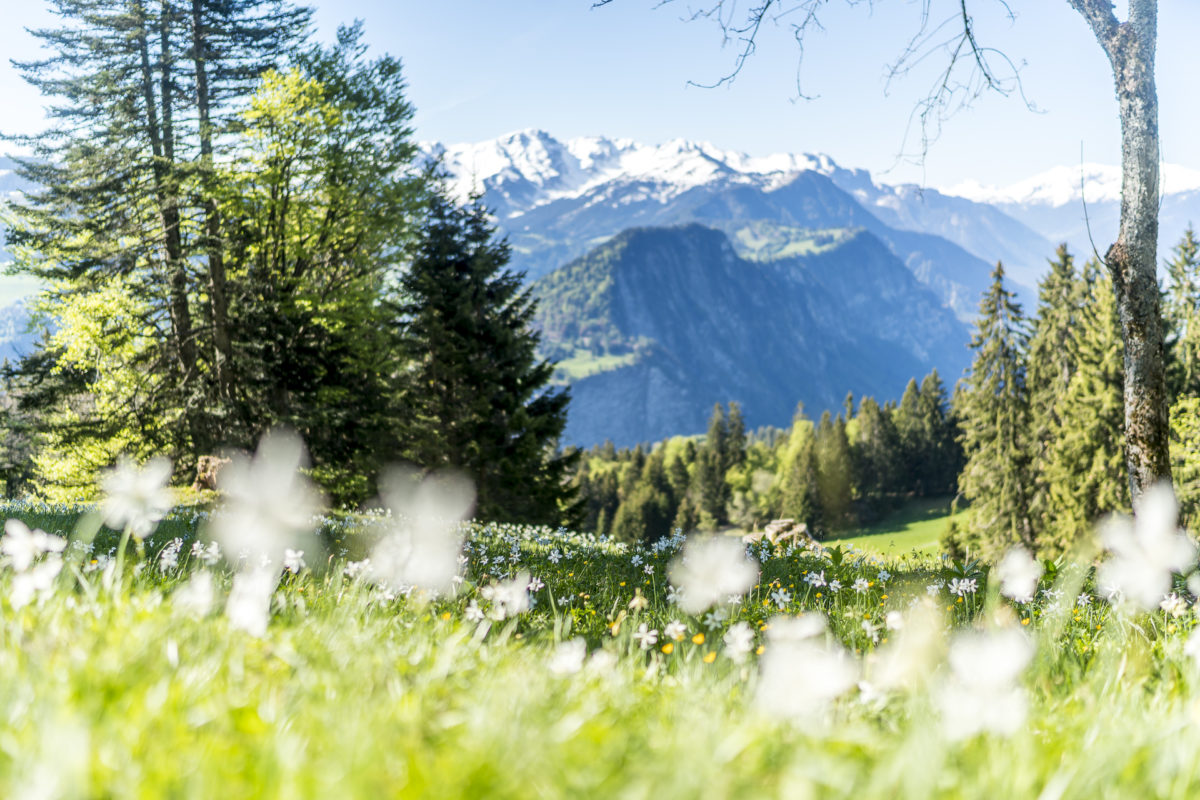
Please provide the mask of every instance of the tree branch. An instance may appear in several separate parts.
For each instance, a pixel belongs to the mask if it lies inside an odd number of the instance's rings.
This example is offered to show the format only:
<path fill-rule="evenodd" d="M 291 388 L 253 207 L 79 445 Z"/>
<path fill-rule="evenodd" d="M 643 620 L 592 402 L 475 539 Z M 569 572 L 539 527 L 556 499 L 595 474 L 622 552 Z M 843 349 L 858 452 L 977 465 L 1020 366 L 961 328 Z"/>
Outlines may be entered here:
<path fill-rule="evenodd" d="M 1120 29 L 1120 24 L 1113 10 L 1113 3 L 1109 0 L 1068 0 L 1069 5 L 1084 17 L 1102 48 L 1112 61 L 1116 52 L 1116 44 Z M 1133 3 L 1133 8 L 1145 5 L 1145 0 L 1140 0 Z M 1149 5 L 1155 5 L 1152 0 Z"/>

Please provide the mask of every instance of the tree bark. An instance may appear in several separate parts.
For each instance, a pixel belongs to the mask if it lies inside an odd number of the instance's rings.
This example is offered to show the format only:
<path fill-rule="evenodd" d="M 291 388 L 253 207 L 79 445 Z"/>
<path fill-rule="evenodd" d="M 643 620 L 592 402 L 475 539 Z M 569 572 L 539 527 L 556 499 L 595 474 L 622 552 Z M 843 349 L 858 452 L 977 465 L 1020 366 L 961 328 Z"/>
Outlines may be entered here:
<path fill-rule="evenodd" d="M 208 83 L 207 62 L 208 43 L 202 13 L 202 0 L 192 0 L 192 47 L 199 128 L 202 188 L 204 193 L 205 233 L 205 246 L 208 264 L 210 305 L 212 314 L 215 355 L 214 363 L 219 393 L 227 401 L 230 397 L 231 342 L 228 319 L 227 281 L 220 235 L 220 212 L 214 195 L 213 178 L 213 153 L 211 111 L 211 100 Z"/>
<path fill-rule="evenodd" d="M 1114 284 L 1124 341 L 1124 388 L 1126 451 L 1131 497 L 1136 504 L 1145 490 L 1160 480 L 1170 481 L 1168 398 L 1157 270 L 1160 153 L 1155 68 L 1157 0 L 1131 0 L 1128 20 L 1121 24 L 1114 15 L 1111 0 L 1067 0 L 1085 18 L 1108 57 L 1113 71 L 1122 132 L 1122 193 L 1119 235 L 1105 257 Z"/>
<path fill-rule="evenodd" d="M 137 36 L 140 53 L 143 98 L 145 105 L 147 135 L 151 143 L 156 199 L 163 229 L 169 296 L 169 308 L 177 355 L 185 382 L 195 376 L 196 358 L 187 288 L 186 264 L 183 256 L 178 199 L 173 173 L 173 131 L 171 127 L 171 89 L 170 64 L 166 61 L 169 23 L 164 9 L 159 32 L 164 59 L 159 66 L 161 74 L 160 89 L 164 118 L 160 129 L 154 90 L 153 71 L 149 56 L 147 25 L 150 19 L 139 2 L 141 22 Z"/>

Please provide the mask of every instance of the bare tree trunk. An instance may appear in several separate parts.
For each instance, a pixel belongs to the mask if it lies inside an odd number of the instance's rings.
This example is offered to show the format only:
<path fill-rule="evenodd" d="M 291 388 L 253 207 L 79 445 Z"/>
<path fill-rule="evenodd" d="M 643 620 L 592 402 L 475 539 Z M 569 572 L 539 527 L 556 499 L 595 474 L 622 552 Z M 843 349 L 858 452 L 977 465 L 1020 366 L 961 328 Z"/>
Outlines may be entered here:
<path fill-rule="evenodd" d="M 183 256 L 177 188 L 172 174 L 174 141 L 171 117 L 171 89 L 170 66 L 166 60 L 169 19 L 161 19 L 160 35 L 164 61 L 161 65 L 160 98 L 164 112 L 163 126 L 160 130 L 153 85 L 153 71 L 149 56 L 147 25 L 149 19 L 139 2 L 142 21 L 138 34 L 147 132 L 151 144 L 154 167 L 156 198 L 163 229 L 170 297 L 169 310 L 178 358 L 186 382 L 195 375 L 196 365 L 195 345 L 187 294 L 186 264 Z"/>
<path fill-rule="evenodd" d="M 208 86 L 207 61 L 208 43 L 202 15 L 202 0 L 192 0 L 192 43 L 199 124 L 202 187 L 204 192 L 205 242 L 209 272 L 209 290 L 216 355 L 214 362 L 219 393 L 222 398 L 229 400 L 231 384 L 229 373 L 231 362 L 231 340 L 229 331 L 226 274 L 220 238 L 220 212 L 213 192 L 213 155 L 211 109 L 211 99 Z"/>
<path fill-rule="evenodd" d="M 1168 398 L 1164 360 L 1163 334 L 1157 278 L 1157 257 L 1160 159 L 1155 68 L 1157 0 L 1131 0 L 1128 22 L 1120 23 L 1114 15 L 1111 0 L 1067 0 L 1086 19 L 1112 64 L 1119 107 L 1122 136 L 1122 194 L 1119 236 L 1105 257 L 1113 281 L 1124 338 L 1124 391 L 1127 458 L 1131 495 L 1135 504 L 1145 490 L 1158 480 L 1170 480 Z"/>

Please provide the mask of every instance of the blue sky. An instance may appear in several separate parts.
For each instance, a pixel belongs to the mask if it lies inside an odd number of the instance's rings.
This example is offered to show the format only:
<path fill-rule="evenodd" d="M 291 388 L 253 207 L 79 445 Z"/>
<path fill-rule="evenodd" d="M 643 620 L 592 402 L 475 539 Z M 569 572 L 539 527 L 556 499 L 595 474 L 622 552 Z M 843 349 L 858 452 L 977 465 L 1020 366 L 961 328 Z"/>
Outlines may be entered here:
<path fill-rule="evenodd" d="M 419 139 L 451 142 L 474 141 L 529 127 L 543 128 L 556 136 L 609 135 L 656 143 L 681 136 L 756 154 L 785 151 L 826 152 L 845 166 L 867 167 L 888 182 L 914 181 L 939 186 L 970 179 L 1003 185 L 1056 165 L 1085 161 L 1118 162 L 1119 134 L 1110 68 L 1081 18 L 1062 0 L 1008 0 L 1018 19 L 1009 22 L 997 0 L 973 0 L 979 36 L 1022 66 L 1025 95 L 1039 110 L 1030 112 L 1017 97 L 986 96 L 950 120 L 922 163 L 897 158 L 918 148 L 919 132 L 909 128 L 911 114 L 945 60 L 935 53 L 908 76 L 886 86 L 886 69 L 917 29 L 923 0 L 832 1 L 821 18 L 824 28 L 808 38 L 802 75 L 809 100 L 796 98 L 797 51 L 786 19 L 764 31 L 758 52 L 731 86 L 706 90 L 687 83 L 712 81 L 730 70 L 736 52 L 710 23 L 681 21 L 689 6 L 700 7 L 706 0 L 679 0 L 655 9 L 658 0 L 618 0 L 599 10 L 582 0 L 316 0 L 319 35 L 330 37 L 338 22 L 363 18 L 369 44 L 405 60 Z M 1200 105 L 1193 100 L 1195 75 L 1200 74 L 1200 1 L 1160 0 L 1159 88 L 1164 159 L 1200 169 Z M 41 101 L 6 64 L 0 65 L 0 129 L 35 130 L 41 123 Z M 5 24 L 0 30 L 0 52 L 16 58 L 36 56 L 35 43 L 21 28 L 47 21 L 41 0 L 27 0 L 5 10 Z M 952 14 L 958 0 L 932 0 L 934 22 Z"/>

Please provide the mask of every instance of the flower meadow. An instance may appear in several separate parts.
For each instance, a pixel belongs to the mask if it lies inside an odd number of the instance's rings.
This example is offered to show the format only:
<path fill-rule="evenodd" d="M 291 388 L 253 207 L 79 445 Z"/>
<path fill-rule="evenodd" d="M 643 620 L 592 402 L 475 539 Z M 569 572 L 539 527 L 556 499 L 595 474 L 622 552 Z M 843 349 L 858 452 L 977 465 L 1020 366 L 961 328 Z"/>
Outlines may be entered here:
<path fill-rule="evenodd" d="M 171 508 L 163 464 L 121 464 L 105 479 L 106 500 L 96 508 L 10 503 L 0 547 L 0 795 L 7 797 L 1009 797 L 1193 797 L 1200 788 L 1200 637 L 1196 631 L 1196 547 L 1176 526 L 1170 493 L 1151 492 L 1134 520 L 1109 520 L 1089 547 L 1058 563 L 1040 563 L 1018 549 L 993 566 L 911 556 L 886 561 L 846 548 L 676 535 L 641 548 L 562 530 L 468 522 L 472 489 L 459 478 L 396 473 L 383 482 L 382 511 L 352 516 L 321 516 L 321 499 L 301 473 L 303 447 L 279 435 L 230 467 L 222 503 L 210 512 Z"/>

